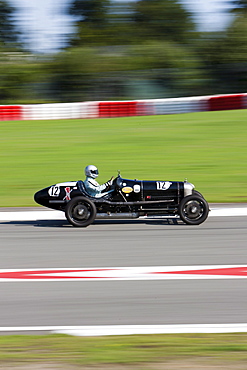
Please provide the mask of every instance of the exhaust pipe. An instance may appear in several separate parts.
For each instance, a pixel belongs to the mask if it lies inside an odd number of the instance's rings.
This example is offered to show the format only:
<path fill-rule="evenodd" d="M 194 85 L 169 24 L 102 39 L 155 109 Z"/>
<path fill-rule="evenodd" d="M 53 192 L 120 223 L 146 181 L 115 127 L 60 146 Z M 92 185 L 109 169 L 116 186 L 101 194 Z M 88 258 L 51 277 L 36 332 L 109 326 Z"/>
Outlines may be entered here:
<path fill-rule="evenodd" d="M 139 217 L 139 213 L 97 213 L 96 218 L 97 219 L 118 219 L 133 218 L 137 218 Z"/>

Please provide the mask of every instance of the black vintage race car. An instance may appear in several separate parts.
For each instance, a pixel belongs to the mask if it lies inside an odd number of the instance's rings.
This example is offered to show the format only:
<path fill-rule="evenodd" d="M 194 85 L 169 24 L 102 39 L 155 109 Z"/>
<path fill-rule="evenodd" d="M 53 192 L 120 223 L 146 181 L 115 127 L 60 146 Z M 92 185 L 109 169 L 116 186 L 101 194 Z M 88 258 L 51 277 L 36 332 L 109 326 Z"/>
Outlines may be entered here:
<path fill-rule="evenodd" d="M 34 194 L 34 198 L 37 203 L 52 209 L 64 211 L 67 219 L 72 226 L 81 227 L 85 227 L 91 224 L 97 218 L 120 219 L 133 218 L 137 218 L 145 216 L 171 217 L 178 216 L 185 223 L 191 225 L 199 225 L 207 219 L 209 210 L 208 203 L 200 193 L 194 189 L 194 185 L 186 181 L 182 182 L 172 181 L 145 181 L 124 179 L 118 174 L 111 186 L 110 193 L 100 198 L 95 198 L 89 195 L 86 190 L 83 181 L 73 181 L 56 184 L 43 189 Z"/>

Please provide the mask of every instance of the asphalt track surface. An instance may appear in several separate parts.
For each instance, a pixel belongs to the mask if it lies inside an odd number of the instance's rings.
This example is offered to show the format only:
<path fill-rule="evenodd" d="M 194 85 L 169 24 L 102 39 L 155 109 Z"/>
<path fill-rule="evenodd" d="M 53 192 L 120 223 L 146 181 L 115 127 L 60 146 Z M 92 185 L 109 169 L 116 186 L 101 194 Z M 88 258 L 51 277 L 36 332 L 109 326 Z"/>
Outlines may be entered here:
<path fill-rule="evenodd" d="M 18 221 L 0 222 L 0 269 L 88 268 L 107 267 L 221 265 L 242 265 L 247 263 L 247 216 L 209 217 L 207 221 L 199 226 L 188 226 L 175 219 L 165 220 L 95 221 L 94 225 L 81 229 L 73 228 L 64 220 Z M 211 279 L 200 280 L 122 281 L 62 281 L 8 282 L 0 283 L 0 327 L 39 326 L 125 325 L 203 324 L 247 323 L 247 279 L 236 279 L 228 278 L 220 280 Z"/>

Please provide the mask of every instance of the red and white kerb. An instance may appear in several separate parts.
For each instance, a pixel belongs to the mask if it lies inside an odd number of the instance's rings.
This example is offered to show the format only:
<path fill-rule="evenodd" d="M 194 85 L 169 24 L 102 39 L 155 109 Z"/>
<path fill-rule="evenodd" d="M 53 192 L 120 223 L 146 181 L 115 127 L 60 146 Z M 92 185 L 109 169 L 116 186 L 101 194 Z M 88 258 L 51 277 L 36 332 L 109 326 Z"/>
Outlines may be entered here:
<path fill-rule="evenodd" d="M 37 269 L 0 269 L 0 282 L 15 281 L 102 281 L 125 280 L 164 280 L 187 279 L 232 279 L 247 278 L 247 265 L 212 265 L 208 266 L 174 266 L 120 267 L 98 268 L 59 268 Z"/>

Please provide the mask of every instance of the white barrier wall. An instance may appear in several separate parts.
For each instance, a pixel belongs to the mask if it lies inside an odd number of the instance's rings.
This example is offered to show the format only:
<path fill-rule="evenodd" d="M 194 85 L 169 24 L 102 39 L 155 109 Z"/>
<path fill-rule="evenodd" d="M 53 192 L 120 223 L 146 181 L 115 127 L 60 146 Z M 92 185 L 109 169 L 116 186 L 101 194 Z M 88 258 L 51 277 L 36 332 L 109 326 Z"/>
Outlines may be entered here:
<path fill-rule="evenodd" d="M 24 105 L 22 107 L 22 115 L 23 113 L 22 120 L 36 120 L 59 119 L 68 119 L 89 118 L 93 118 L 98 117 L 98 102 L 80 102 L 78 103 L 66 103 L 46 104 Z"/>
<path fill-rule="evenodd" d="M 206 97 L 187 97 L 185 98 L 181 98 L 161 99 L 149 100 L 145 101 L 146 108 L 146 112 L 156 115 L 174 114 L 181 113 L 199 112 L 207 110 L 208 106 Z"/>

